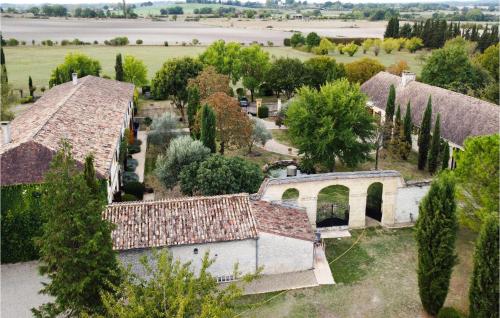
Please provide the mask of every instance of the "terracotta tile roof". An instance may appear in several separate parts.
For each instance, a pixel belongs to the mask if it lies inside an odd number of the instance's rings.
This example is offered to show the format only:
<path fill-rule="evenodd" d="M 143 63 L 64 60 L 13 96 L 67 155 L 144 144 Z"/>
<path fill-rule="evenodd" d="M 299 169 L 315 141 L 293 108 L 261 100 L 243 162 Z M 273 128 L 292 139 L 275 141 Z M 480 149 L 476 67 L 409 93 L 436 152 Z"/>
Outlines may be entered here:
<path fill-rule="evenodd" d="M 241 240 L 257 237 L 256 225 L 252 215 L 248 195 L 244 194 L 207 197 L 196 197 L 156 201 L 139 201 L 141 202 L 110 204 L 104 214 L 104 218 L 117 225 L 112 234 L 114 248 L 118 250 L 153 247 L 183 245 L 224 241 Z"/>
<path fill-rule="evenodd" d="M 79 79 L 75 86 L 71 81 L 54 87 L 48 91 L 26 111 L 14 119 L 11 123 L 11 142 L 1 146 L 0 153 L 3 157 L 8 152 L 29 142 L 37 144 L 52 152 L 58 149 L 59 141 L 65 137 L 73 146 L 73 152 L 76 160 L 82 162 L 88 153 L 94 153 L 96 172 L 102 177 L 106 177 L 117 145 L 119 141 L 121 130 L 128 107 L 133 98 L 133 84 L 116 81 L 92 76 L 87 76 Z M 21 170 L 17 171 L 3 169 L 2 173 L 20 174 L 27 173 Z M 22 160 L 22 158 L 9 158 L 13 160 Z M 3 159 L 2 165 L 6 164 Z M 34 162 L 35 167 L 38 162 Z"/>
<path fill-rule="evenodd" d="M 289 207 L 265 201 L 252 201 L 252 209 L 257 225 L 258 232 L 264 232 L 303 240 L 314 241 L 314 234 L 306 212 L 305 210 Z"/>
<path fill-rule="evenodd" d="M 194 197 L 155 201 L 142 201 L 122 203 L 114 203 L 108 206 L 103 217 L 117 226 L 112 233 L 113 247 L 117 250 L 196 244 L 249 239 L 257 239 L 259 231 L 307 240 L 313 240 L 313 233 L 305 212 L 297 209 L 287 208 L 265 202 L 251 202 L 249 194 L 234 194 L 228 195 L 205 197 Z"/>
<path fill-rule="evenodd" d="M 405 114 L 408 100 L 411 104 L 412 121 L 415 126 L 420 126 L 423 114 L 427 105 L 428 98 L 432 95 L 432 121 L 433 125 L 438 112 L 441 116 L 441 136 L 446 139 L 460 146 L 468 136 L 486 135 L 498 133 L 499 125 L 500 106 L 469 96 L 438 87 L 415 81 L 410 82 L 405 86 L 401 85 L 401 77 L 385 72 L 380 72 L 361 85 L 361 90 L 366 94 L 376 107 L 385 110 L 390 84 L 394 85 L 396 90 L 396 105 L 401 105 L 401 115 Z"/>

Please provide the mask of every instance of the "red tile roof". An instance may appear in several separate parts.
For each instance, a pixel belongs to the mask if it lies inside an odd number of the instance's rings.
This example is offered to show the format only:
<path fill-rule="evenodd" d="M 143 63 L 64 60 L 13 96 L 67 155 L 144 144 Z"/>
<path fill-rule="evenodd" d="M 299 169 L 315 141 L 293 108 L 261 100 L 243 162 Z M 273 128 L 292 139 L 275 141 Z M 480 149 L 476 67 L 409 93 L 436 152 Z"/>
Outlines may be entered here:
<path fill-rule="evenodd" d="M 307 240 L 313 240 L 313 233 L 305 212 L 297 209 L 287 208 L 265 202 L 252 202 L 248 194 L 235 194 L 221 196 L 184 198 L 155 201 L 142 201 L 122 203 L 114 203 L 108 206 L 104 214 L 104 218 L 115 224 L 116 228 L 112 231 L 112 237 L 114 249 L 118 250 L 196 244 L 215 242 L 240 240 L 257 238 L 260 231 L 290 237 Z"/>

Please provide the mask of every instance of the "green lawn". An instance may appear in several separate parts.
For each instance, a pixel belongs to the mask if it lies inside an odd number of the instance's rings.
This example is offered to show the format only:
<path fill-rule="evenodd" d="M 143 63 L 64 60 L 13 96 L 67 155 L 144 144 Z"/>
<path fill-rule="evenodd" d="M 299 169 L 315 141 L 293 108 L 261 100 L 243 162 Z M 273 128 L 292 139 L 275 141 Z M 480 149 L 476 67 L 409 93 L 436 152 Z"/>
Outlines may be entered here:
<path fill-rule="evenodd" d="M 101 74 L 114 77 L 114 69 L 115 57 L 117 53 L 130 54 L 144 61 L 148 69 L 148 75 L 151 79 L 156 72 L 167 59 L 186 56 L 196 56 L 206 49 L 202 46 L 195 47 L 189 46 L 172 46 L 168 47 L 160 46 L 138 46 L 134 45 L 121 47 L 114 47 L 98 45 L 90 46 L 56 46 L 52 47 L 30 46 L 8 47 L 4 48 L 6 58 L 9 81 L 15 88 L 22 88 L 27 91 L 28 84 L 28 76 L 32 76 L 35 85 L 39 88 L 43 86 L 47 87 L 51 71 L 58 65 L 62 63 L 66 54 L 70 52 L 81 52 L 98 60 L 101 64 L 102 70 Z M 419 73 L 421 66 L 415 58 L 418 55 L 400 51 L 390 55 L 381 52 L 377 58 L 387 66 L 402 58 L 408 62 L 412 70 Z M 273 57 L 294 57 L 305 60 L 315 55 L 286 47 L 264 47 Z M 337 54 L 331 55 L 341 62 L 349 62 L 365 56 L 360 51 L 353 57 Z M 373 53 L 365 55 L 373 58 Z M 40 89 L 36 92 L 40 95 Z"/>
<path fill-rule="evenodd" d="M 380 228 L 370 228 L 365 231 L 358 244 L 331 265 L 332 273 L 337 284 L 332 286 L 324 286 L 313 288 L 294 290 L 284 293 L 260 306 L 262 302 L 278 294 L 277 293 L 243 296 L 238 303 L 238 312 L 246 311 L 241 317 L 356 317 L 387 318 L 422 317 L 422 309 L 418 293 L 416 269 L 417 260 L 416 247 L 414 239 L 414 228 L 391 230 Z M 472 270 L 471 257 L 475 235 L 466 229 L 460 229 L 457 244 L 457 252 L 461 261 L 455 266 L 451 281 L 450 290 L 445 305 L 454 307 L 465 313 L 468 305 L 467 296 L 468 284 Z M 353 230 L 351 238 L 335 239 L 326 239 L 326 254 L 330 262 L 351 247 L 361 234 L 362 230 Z"/>

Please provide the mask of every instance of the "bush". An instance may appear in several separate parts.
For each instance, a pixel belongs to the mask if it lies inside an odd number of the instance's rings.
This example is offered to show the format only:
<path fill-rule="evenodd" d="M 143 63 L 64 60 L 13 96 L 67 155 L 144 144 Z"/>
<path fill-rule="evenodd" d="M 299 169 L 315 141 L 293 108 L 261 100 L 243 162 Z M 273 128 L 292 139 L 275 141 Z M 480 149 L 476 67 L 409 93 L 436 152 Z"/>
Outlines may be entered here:
<path fill-rule="evenodd" d="M 284 46 L 289 47 L 291 46 L 291 42 L 290 38 L 285 38 L 283 44 L 284 42 Z"/>
<path fill-rule="evenodd" d="M 139 45 L 143 44 L 143 40 L 139 39 L 137 41 L 136 39 L 136 44 Z"/>
<path fill-rule="evenodd" d="M 138 175 L 134 172 L 125 171 L 123 174 L 123 182 L 124 184 L 132 182 L 137 182 L 139 179 Z"/>
<path fill-rule="evenodd" d="M 359 46 L 357 45 L 353 42 L 351 42 L 343 47 L 343 52 L 347 53 L 348 55 L 352 57 L 358 50 Z"/>
<path fill-rule="evenodd" d="M 138 201 L 138 198 L 131 194 L 129 194 L 125 193 L 125 194 L 121 196 L 121 200 L 122 202 L 131 201 Z"/>
<path fill-rule="evenodd" d="M 244 88 L 240 87 L 236 89 L 236 91 L 237 95 L 241 97 L 244 96 L 245 96 L 245 92 Z"/>
<path fill-rule="evenodd" d="M 150 117 L 145 117 L 144 120 L 144 124 L 147 126 L 145 127 L 150 127 L 153 121 Z"/>
<path fill-rule="evenodd" d="M 136 143 L 129 145 L 127 147 L 128 154 L 132 154 L 139 153 L 140 151 L 140 145 L 139 145 Z"/>
<path fill-rule="evenodd" d="M 33 102 L 34 98 L 33 100 L 33 96 L 27 96 L 20 99 L 20 101 L 21 104 L 24 104 Z"/>
<path fill-rule="evenodd" d="M 105 40 L 104 43 L 105 45 L 116 46 L 124 46 L 129 44 L 129 41 L 127 37 L 116 37 L 110 40 Z"/>
<path fill-rule="evenodd" d="M 132 195 L 137 198 L 141 200 L 143 199 L 143 195 L 145 191 L 145 187 L 144 183 L 138 182 L 130 182 L 125 184 L 124 184 L 123 188 L 122 188 L 126 195 L 127 194 Z"/>
<path fill-rule="evenodd" d="M 437 316 L 437 318 L 462 318 L 463 316 L 455 309 L 451 307 L 442 307 Z"/>
<path fill-rule="evenodd" d="M 164 41 L 164 46 L 169 46 L 168 41 Z"/>
<path fill-rule="evenodd" d="M 11 38 L 6 41 L 6 46 L 17 46 L 19 45 L 19 41 L 18 40 L 14 38 Z"/>
<path fill-rule="evenodd" d="M 138 161 L 136 159 L 130 158 L 126 160 L 128 161 L 127 162 L 126 164 L 125 171 L 127 171 L 134 172 L 138 165 Z"/>
<path fill-rule="evenodd" d="M 96 40 L 94 40 L 93 43 L 95 45 L 97 45 L 99 42 Z"/>
<path fill-rule="evenodd" d="M 267 106 L 263 105 L 264 106 L 259 107 L 258 112 L 258 114 L 257 114 L 259 118 L 265 118 L 269 117 L 269 108 Z"/>

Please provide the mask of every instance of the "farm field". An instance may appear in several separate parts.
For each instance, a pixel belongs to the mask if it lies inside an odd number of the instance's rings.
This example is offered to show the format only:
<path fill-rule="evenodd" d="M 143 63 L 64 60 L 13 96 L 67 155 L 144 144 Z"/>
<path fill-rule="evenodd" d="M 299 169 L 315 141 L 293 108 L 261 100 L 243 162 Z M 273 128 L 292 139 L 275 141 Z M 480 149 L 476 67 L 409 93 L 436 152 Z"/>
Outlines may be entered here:
<path fill-rule="evenodd" d="M 406 318 L 425 317 L 419 298 L 416 271 L 417 255 L 413 228 L 390 230 L 377 227 L 367 229 L 359 243 L 330 266 L 337 285 L 295 290 L 284 293 L 275 293 L 245 296 L 241 298 L 238 308 L 243 317 L 363 317 Z M 468 306 L 467 295 L 472 266 L 473 241 L 476 235 L 465 229 L 460 229 L 456 247 L 459 257 L 459 262 L 454 268 L 449 291 L 445 306 L 452 306 L 465 313 Z M 352 230 L 352 238 L 326 239 L 326 253 L 330 262 L 351 247 L 361 234 L 363 230 Z M 277 296 L 270 301 L 266 302 L 272 296 Z"/>
<path fill-rule="evenodd" d="M 44 85 L 47 89 L 51 71 L 58 65 L 62 63 L 66 54 L 70 52 L 82 52 L 100 61 L 102 69 L 101 74 L 114 77 L 114 71 L 115 57 L 117 53 L 130 54 L 144 61 L 148 69 L 148 75 L 151 79 L 166 59 L 187 56 L 196 56 L 206 49 L 202 46 L 171 46 L 167 47 L 161 46 L 128 46 L 118 47 L 93 45 L 91 46 L 57 46 L 51 47 L 31 46 L 5 47 L 4 51 L 6 56 L 9 81 L 15 89 L 21 88 L 27 90 L 29 76 L 33 77 L 34 85 L 40 88 Z M 352 57 L 336 53 L 332 55 L 338 62 L 348 63 L 363 57 L 369 57 L 378 59 L 381 63 L 387 66 L 399 60 L 407 60 L 411 70 L 419 74 L 421 69 L 421 62 L 416 58 L 420 55 L 406 52 L 393 52 L 393 54 L 386 54 L 382 51 L 377 58 L 372 53 L 364 54 L 360 51 Z M 296 50 L 289 47 L 264 47 L 265 50 L 275 57 L 294 57 L 305 60 L 315 55 Z M 40 95 L 40 89 L 36 92 Z"/>

